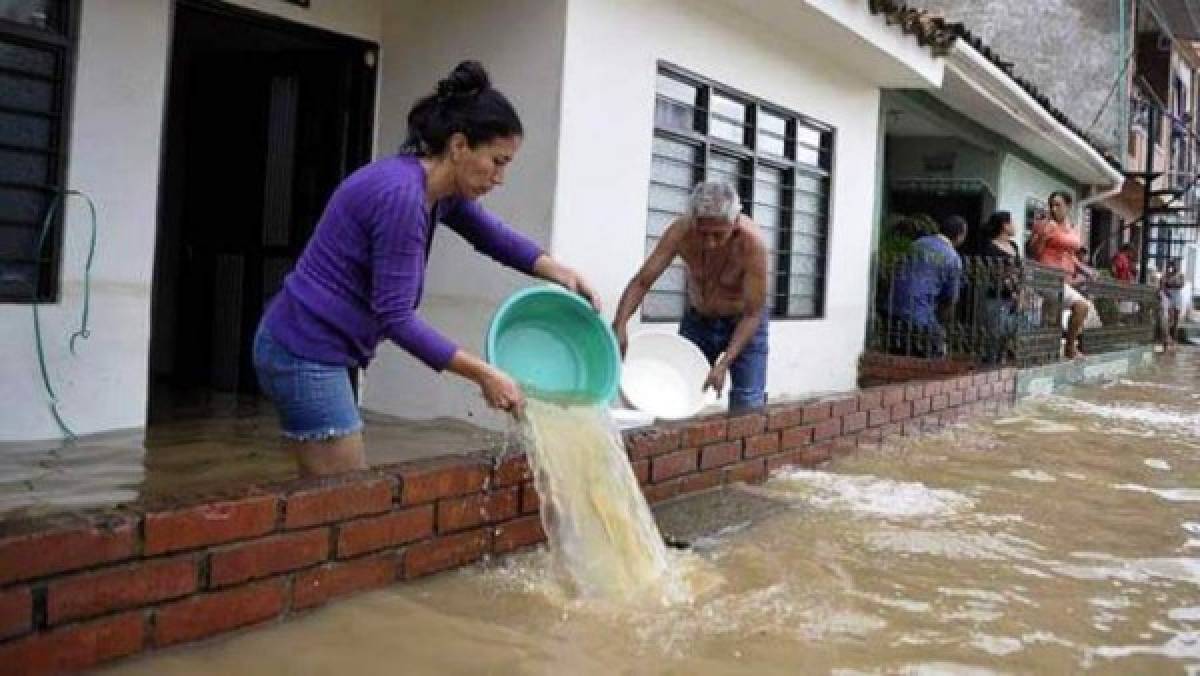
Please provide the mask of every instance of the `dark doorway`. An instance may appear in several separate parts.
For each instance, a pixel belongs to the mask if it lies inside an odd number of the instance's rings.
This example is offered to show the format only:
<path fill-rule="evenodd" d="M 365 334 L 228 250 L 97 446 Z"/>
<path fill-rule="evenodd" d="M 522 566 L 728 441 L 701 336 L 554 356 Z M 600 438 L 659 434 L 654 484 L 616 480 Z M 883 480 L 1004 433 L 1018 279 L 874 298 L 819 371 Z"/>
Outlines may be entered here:
<path fill-rule="evenodd" d="M 982 190 L 957 192 L 951 191 L 932 192 L 928 191 L 898 190 L 894 189 L 889 194 L 888 207 L 892 213 L 909 215 L 924 214 L 930 216 L 939 224 L 946 218 L 952 215 L 959 215 L 967 222 L 968 228 L 967 238 L 960 250 L 966 252 L 976 251 L 985 238 L 982 227 L 994 204 L 990 194 Z"/>
<path fill-rule="evenodd" d="M 176 5 L 166 117 L 152 311 L 149 421 L 221 414 L 239 401 L 254 401 L 258 391 L 251 360 L 252 337 L 266 300 L 276 292 L 310 236 L 329 195 L 343 176 L 370 160 L 377 46 L 369 43 L 212 2 L 191 0 Z"/>
<path fill-rule="evenodd" d="M 1120 244 L 1117 225 L 1117 219 L 1114 213 L 1106 209 L 1094 208 L 1090 210 L 1090 221 L 1088 263 L 1097 267 L 1110 268 L 1111 260 L 1116 254 Z"/>

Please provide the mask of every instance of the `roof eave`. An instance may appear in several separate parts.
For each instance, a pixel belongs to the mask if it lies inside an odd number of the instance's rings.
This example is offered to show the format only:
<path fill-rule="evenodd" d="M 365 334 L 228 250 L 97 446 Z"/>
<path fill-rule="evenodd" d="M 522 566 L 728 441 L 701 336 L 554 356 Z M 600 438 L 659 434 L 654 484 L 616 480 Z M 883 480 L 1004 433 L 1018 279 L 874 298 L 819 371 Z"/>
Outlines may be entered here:
<path fill-rule="evenodd" d="M 946 78 L 942 88 L 931 91 L 932 95 L 951 107 L 1007 138 L 1078 182 L 1102 189 L 1119 188 L 1124 180 L 1123 174 L 1089 143 L 1051 114 L 1007 73 L 962 39 L 954 41 L 946 51 Z"/>

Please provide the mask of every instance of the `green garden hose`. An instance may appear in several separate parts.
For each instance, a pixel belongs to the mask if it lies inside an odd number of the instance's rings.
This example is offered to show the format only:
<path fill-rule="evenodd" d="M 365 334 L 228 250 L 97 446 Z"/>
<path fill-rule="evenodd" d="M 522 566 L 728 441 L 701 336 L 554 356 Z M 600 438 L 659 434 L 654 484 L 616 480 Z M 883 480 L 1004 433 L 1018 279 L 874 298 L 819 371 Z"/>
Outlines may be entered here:
<path fill-rule="evenodd" d="M 83 304 L 80 328 L 72 334 L 69 340 L 69 350 L 72 356 L 76 355 L 76 340 L 80 338 L 86 340 L 91 337 L 88 327 L 90 308 L 90 274 L 93 263 L 97 240 L 97 221 L 95 205 L 88 195 L 75 190 L 67 190 L 55 196 L 44 219 L 36 250 L 39 254 L 35 263 L 35 279 L 40 279 L 41 252 L 55 217 L 68 196 L 76 196 L 84 200 L 89 210 L 90 224 L 90 241 L 83 274 Z M 35 292 L 31 305 L 35 340 L 41 376 L 51 412 L 60 429 L 70 441 L 78 437 L 67 424 L 58 409 L 59 401 L 50 378 L 43 338 L 39 310 L 40 303 Z"/>

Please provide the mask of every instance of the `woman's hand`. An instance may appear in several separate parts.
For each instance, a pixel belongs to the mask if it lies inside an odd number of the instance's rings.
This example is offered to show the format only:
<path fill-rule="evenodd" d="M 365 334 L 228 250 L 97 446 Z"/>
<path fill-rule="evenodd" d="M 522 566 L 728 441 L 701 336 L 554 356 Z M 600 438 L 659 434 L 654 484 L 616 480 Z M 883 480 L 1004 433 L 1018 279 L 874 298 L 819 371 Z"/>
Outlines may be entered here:
<path fill-rule="evenodd" d="M 601 312 L 602 308 L 598 295 L 579 273 L 544 254 L 535 263 L 534 272 L 538 277 L 557 284 L 585 298 L 597 312 Z"/>
<path fill-rule="evenodd" d="M 525 398 L 521 389 L 509 376 L 476 356 L 459 348 L 455 353 L 447 367 L 450 371 L 476 383 L 480 388 L 487 404 L 494 409 L 507 411 L 518 417 L 523 413 Z"/>
<path fill-rule="evenodd" d="M 523 412 L 525 404 L 525 397 L 519 386 L 506 374 L 494 368 L 489 368 L 480 378 L 478 382 L 484 397 L 490 407 L 511 413 L 516 417 L 520 417 Z"/>

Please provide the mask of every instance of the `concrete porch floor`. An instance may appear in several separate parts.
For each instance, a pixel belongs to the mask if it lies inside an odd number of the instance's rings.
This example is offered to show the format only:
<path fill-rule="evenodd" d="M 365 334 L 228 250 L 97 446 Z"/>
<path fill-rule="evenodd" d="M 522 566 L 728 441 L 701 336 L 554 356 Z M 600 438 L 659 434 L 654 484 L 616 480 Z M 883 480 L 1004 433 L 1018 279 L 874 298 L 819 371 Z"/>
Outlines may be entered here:
<path fill-rule="evenodd" d="M 273 412 L 243 416 L 227 416 L 156 424 L 146 428 L 92 435 L 70 442 L 56 440 L 0 443 L 0 520 L 127 504 L 153 498 L 228 489 L 251 484 L 288 479 L 297 476 L 292 456 L 284 452 Z M 457 420 L 414 421 L 364 412 L 366 448 L 371 466 L 503 446 L 508 434 L 494 432 Z"/>

